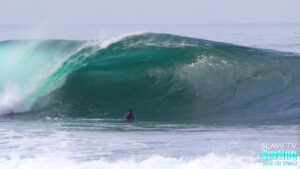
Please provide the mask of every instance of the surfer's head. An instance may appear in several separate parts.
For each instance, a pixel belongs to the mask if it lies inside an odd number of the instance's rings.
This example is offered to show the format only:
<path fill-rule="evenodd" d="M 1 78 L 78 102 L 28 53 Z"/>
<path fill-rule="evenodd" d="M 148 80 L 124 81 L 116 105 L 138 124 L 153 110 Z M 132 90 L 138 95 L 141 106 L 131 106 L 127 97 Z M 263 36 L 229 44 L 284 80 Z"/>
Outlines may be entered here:
<path fill-rule="evenodd" d="M 132 108 L 130 108 L 129 111 L 129 113 L 132 113 Z"/>

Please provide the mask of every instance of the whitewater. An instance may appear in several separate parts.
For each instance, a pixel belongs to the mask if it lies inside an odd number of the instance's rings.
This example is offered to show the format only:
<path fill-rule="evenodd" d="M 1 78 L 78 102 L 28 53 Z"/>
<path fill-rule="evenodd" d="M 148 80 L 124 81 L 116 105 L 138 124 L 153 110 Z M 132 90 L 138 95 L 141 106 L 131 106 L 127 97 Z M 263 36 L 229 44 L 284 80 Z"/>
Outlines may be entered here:
<path fill-rule="evenodd" d="M 259 36 L 267 26 L 255 25 L 245 30 L 250 33 L 246 35 L 242 26 L 232 26 L 232 30 L 225 26 L 221 35 L 217 27 L 200 28 L 207 31 L 207 35 L 194 30 L 189 33 L 171 30 L 166 33 L 143 32 L 126 34 L 100 40 L 85 40 L 77 37 L 69 38 L 55 39 L 9 38 L 0 40 L 0 168 L 8 169 L 21 168 L 135 168 L 168 168 L 173 169 L 188 168 L 263 168 L 261 153 L 263 143 L 299 143 L 300 105 L 300 55 L 297 50 L 299 31 L 295 31 L 297 26 L 282 28 L 286 33 L 281 32 L 275 41 L 272 33 L 266 33 L 263 37 Z M 129 108 L 133 108 L 136 119 L 136 123 L 125 123 L 121 119 Z M 270 166 L 267 168 L 298 168 L 299 164 L 292 166 Z M 249 36 L 259 38 L 249 40 Z M 215 37 L 214 31 L 220 35 Z M 298 145 L 295 150 L 299 152 Z"/>

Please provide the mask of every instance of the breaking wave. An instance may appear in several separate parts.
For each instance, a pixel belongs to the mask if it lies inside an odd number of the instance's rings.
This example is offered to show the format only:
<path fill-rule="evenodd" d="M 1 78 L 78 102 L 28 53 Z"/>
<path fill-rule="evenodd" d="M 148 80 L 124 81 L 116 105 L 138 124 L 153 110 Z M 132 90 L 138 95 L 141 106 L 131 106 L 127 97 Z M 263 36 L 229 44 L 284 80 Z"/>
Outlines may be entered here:
<path fill-rule="evenodd" d="M 65 40 L 28 40 L 6 41 L 0 42 L 0 115 L 15 112 L 33 112 L 50 115 L 81 117 L 120 118 L 128 108 L 133 107 L 137 119 L 142 120 L 167 121 L 197 121 L 234 122 L 293 123 L 299 123 L 300 111 L 300 58 L 297 54 L 261 49 L 251 48 L 224 43 L 166 34 L 142 33 L 122 37 L 102 42 L 71 41 Z"/>

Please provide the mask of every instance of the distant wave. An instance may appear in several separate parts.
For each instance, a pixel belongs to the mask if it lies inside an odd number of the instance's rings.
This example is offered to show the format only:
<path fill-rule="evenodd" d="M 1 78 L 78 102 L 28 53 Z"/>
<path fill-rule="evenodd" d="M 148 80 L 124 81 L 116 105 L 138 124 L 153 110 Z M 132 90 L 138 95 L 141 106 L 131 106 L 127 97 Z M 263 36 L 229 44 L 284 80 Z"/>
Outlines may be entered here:
<path fill-rule="evenodd" d="M 168 121 L 195 121 L 234 122 L 293 123 L 299 123 L 300 111 L 300 58 L 298 54 L 251 48 L 229 44 L 167 34 L 144 33 L 125 36 L 102 42 L 95 42 L 56 40 L 0 41 L 0 113 L 36 111 L 53 115 L 80 117 L 120 118 L 128 108 L 133 107 L 137 119 L 143 120 Z"/>

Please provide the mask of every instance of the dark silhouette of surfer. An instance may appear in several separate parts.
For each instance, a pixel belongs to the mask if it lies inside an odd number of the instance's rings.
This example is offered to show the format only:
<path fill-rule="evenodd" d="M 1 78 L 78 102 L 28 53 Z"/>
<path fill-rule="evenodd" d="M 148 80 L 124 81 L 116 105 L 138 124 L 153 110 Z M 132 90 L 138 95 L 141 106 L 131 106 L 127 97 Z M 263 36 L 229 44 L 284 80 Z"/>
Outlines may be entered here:
<path fill-rule="evenodd" d="M 132 109 L 130 108 L 128 113 L 125 115 L 123 119 L 127 121 L 131 122 L 135 121 L 134 114 L 133 116 Z"/>

